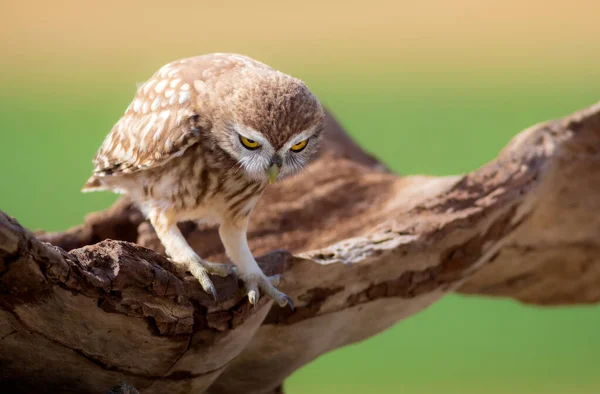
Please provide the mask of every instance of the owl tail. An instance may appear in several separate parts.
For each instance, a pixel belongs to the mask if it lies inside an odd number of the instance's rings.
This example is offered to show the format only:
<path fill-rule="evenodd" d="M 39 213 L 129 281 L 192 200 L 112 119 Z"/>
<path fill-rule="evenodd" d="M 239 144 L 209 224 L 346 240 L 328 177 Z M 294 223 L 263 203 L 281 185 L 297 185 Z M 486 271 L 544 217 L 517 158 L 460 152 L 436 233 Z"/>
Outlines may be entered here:
<path fill-rule="evenodd" d="M 83 187 L 81 191 L 84 192 L 90 192 L 106 190 L 106 186 L 101 182 L 100 178 L 99 178 L 95 176 L 91 176 Z"/>

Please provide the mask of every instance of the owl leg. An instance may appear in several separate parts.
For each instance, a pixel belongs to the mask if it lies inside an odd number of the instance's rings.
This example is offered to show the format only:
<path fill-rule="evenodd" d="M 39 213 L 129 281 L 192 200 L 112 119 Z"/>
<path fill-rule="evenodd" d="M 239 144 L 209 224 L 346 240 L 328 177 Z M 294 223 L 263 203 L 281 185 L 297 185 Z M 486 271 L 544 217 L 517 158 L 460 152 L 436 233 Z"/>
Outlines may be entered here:
<path fill-rule="evenodd" d="M 268 277 L 264 274 L 254 258 L 249 248 L 246 235 L 247 225 L 247 218 L 239 222 L 233 223 L 228 222 L 221 225 L 219 229 L 220 236 L 228 256 L 237 267 L 237 272 L 240 279 L 244 282 L 250 303 L 256 305 L 260 297 L 260 290 L 271 297 L 282 307 L 289 304 L 293 310 L 293 303 L 290 297 L 276 289 L 275 286 L 279 281 L 280 276 Z"/>
<path fill-rule="evenodd" d="M 149 218 L 161 242 L 174 263 L 182 266 L 189 270 L 194 277 L 198 279 L 204 291 L 212 295 L 216 301 L 217 295 L 216 290 L 209 276 L 209 272 L 223 277 L 233 273 L 232 267 L 225 264 L 219 264 L 207 262 L 203 260 L 195 253 L 182 234 L 176 224 L 176 220 L 163 213 L 153 212 Z"/>

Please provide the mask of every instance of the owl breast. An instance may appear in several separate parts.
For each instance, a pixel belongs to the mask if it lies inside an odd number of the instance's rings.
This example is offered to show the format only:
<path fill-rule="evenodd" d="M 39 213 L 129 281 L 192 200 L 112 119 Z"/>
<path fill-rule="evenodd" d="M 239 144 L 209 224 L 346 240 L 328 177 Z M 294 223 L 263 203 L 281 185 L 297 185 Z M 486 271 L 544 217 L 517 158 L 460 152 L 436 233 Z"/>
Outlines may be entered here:
<path fill-rule="evenodd" d="M 198 144 L 189 148 L 179 157 L 174 158 L 164 165 L 135 173 L 122 175 L 105 180 L 107 185 L 126 194 L 139 205 L 143 211 L 160 210 L 179 221 L 203 219 L 209 221 L 219 223 L 229 219 L 239 219 L 249 215 L 265 187 L 264 183 L 247 178 L 236 162 L 221 152 L 215 152 Z"/>

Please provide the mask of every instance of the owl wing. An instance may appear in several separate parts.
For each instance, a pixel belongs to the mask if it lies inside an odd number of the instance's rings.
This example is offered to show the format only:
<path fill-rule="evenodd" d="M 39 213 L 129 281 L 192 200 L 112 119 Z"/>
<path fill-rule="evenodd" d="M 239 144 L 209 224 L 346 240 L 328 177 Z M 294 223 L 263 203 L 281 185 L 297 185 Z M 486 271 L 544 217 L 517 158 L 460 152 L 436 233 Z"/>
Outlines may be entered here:
<path fill-rule="evenodd" d="M 95 176 L 115 175 L 131 173 L 163 165 L 170 160 L 183 154 L 187 148 L 199 141 L 201 130 L 198 120 L 199 115 L 189 108 L 176 110 L 167 108 L 161 111 L 144 114 L 125 114 L 117 123 L 102 144 L 93 162 Z"/>
<path fill-rule="evenodd" d="M 183 154 L 187 148 L 199 141 L 203 130 L 210 126 L 195 107 L 196 91 L 186 80 L 189 76 L 184 67 L 178 63 L 171 63 L 162 68 L 150 79 L 139 88 L 133 101 L 123 116 L 114 126 L 99 149 L 94 160 L 94 177 L 131 173 L 163 165 L 170 160 Z"/>
<path fill-rule="evenodd" d="M 94 173 L 82 190 L 87 191 L 102 189 L 101 177 L 133 173 L 163 165 L 170 160 L 181 155 L 191 146 L 198 142 L 204 133 L 212 127 L 211 123 L 203 114 L 204 108 L 199 108 L 197 102 L 199 92 L 206 89 L 204 83 L 218 78 L 225 73 L 241 68 L 268 68 L 268 66 L 245 57 L 231 54 L 213 54 L 183 59 L 167 64 L 160 69 L 145 83 L 139 88 L 133 101 L 105 139 L 93 160 Z"/>

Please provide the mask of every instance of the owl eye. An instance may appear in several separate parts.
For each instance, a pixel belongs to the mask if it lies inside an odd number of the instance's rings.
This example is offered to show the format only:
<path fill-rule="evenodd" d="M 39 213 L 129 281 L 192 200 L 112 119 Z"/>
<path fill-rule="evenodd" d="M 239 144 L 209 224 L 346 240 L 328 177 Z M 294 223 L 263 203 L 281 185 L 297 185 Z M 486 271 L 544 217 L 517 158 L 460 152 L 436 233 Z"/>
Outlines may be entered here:
<path fill-rule="evenodd" d="M 240 135 L 239 137 L 240 141 L 245 148 L 250 150 L 254 150 L 260 147 L 260 145 L 258 142 L 249 139 Z"/>
<path fill-rule="evenodd" d="M 291 150 L 296 153 L 301 151 L 307 146 L 309 139 L 307 139 L 300 142 L 299 142 L 291 147 Z"/>

